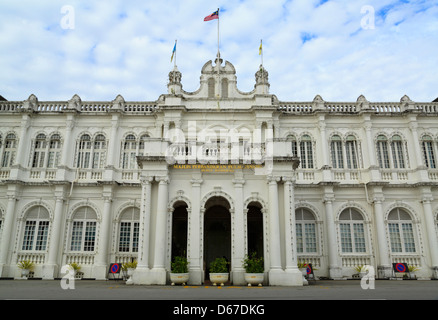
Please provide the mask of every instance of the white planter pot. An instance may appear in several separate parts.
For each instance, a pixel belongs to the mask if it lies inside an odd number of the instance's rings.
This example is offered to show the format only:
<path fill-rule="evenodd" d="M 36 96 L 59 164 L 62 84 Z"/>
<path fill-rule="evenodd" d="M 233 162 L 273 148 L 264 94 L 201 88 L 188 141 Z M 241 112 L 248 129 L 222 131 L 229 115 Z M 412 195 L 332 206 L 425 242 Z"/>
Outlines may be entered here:
<path fill-rule="evenodd" d="M 28 278 L 30 271 L 29 269 L 22 269 L 21 272 L 21 277 L 24 278 Z"/>
<path fill-rule="evenodd" d="M 129 277 L 132 276 L 133 272 L 134 274 L 135 268 L 127 268 L 127 274 Z"/>
<path fill-rule="evenodd" d="M 307 268 L 301 268 L 299 269 L 302 273 L 303 277 L 307 276 Z"/>
<path fill-rule="evenodd" d="M 222 287 L 226 281 L 228 281 L 229 274 L 227 273 L 209 273 L 210 280 L 213 284 L 214 285 L 220 284 Z"/>
<path fill-rule="evenodd" d="M 180 284 L 184 285 L 188 282 L 189 278 L 189 273 L 170 273 L 170 275 L 171 285 Z"/>
<path fill-rule="evenodd" d="M 262 284 L 264 280 L 264 273 L 245 273 L 244 276 L 245 281 L 248 283 L 248 286 L 255 285 L 262 286 Z"/>

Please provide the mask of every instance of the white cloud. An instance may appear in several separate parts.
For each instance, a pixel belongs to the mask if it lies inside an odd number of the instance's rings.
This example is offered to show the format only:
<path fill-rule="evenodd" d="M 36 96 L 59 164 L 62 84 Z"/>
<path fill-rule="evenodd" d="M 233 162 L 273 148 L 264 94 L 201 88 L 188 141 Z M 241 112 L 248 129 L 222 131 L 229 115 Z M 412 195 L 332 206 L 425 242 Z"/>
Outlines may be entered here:
<path fill-rule="evenodd" d="M 172 67 L 170 57 L 174 42 L 178 38 L 177 59 L 185 91 L 198 90 L 200 71 L 205 62 L 215 59 L 217 48 L 217 21 L 204 22 L 203 18 L 219 6 L 221 10 L 220 31 L 221 56 L 236 66 L 239 90 L 250 91 L 254 85 L 254 75 L 260 63 L 258 48 L 261 38 L 264 46 L 264 64 L 269 73 L 272 94 L 285 101 L 310 101 L 318 93 L 327 101 L 354 101 L 362 93 L 371 101 L 397 101 L 406 93 L 415 101 L 431 101 L 438 96 L 437 61 L 438 1 L 359 0 L 355 1 L 339 0 L 319 1 L 315 0 L 271 1 L 254 0 L 238 1 L 221 1 L 214 6 L 202 0 L 174 1 L 95 1 L 91 2 L 69 1 L 75 12 L 75 28 L 71 30 L 62 29 L 61 25 L 63 1 L 22 1 L 4 0 L 0 5 L 0 26 L 2 33 L 0 40 L 0 66 L 3 76 L 0 82 L 0 94 L 9 100 L 25 100 L 32 92 L 41 100 L 67 100 L 77 93 L 84 100 L 111 100 L 121 93 L 126 100 L 155 100 L 161 94 L 166 92 L 167 76 Z M 366 30 L 361 28 L 361 7 L 368 5 L 375 9 L 375 29 Z"/>

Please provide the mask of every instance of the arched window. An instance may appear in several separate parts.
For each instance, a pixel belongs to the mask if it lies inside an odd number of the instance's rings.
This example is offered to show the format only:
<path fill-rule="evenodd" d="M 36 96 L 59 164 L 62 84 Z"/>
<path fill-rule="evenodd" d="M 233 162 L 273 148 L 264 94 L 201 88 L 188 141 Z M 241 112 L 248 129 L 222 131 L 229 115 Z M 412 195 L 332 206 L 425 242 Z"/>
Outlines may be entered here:
<path fill-rule="evenodd" d="M 305 135 L 301 138 L 300 147 L 300 153 L 301 157 L 300 162 L 301 168 L 306 169 L 310 169 L 314 167 L 313 162 L 313 158 L 312 141 L 309 135 Z"/>
<path fill-rule="evenodd" d="M 61 138 L 59 134 L 53 134 L 50 139 L 49 144 L 47 168 L 56 168 L 58 165 L 61 152 Z"/>
<path fill-rule="evenodd" d="M 339 135 L 335 135 L 331 138 L 331 142 L 330 144 L 331 148 L 331 152 L 332 164 L 333 168 L 338 169 L 344 168 L 343 154 L 341 137 Z"/>
<path fill-rule="evenodd" d="M 106 143 L 105 136 L 101 134 L 100 134 L 95 137 L 94 143 L 93 158 L 93 169 L 100 169 L 104 168 L 106 159 Z"/>
<path fill-rule="evenodd" d="M 385 169 L 390 168 L 389 158 L 388 149 L 388 143 L 387 138 L 383 135 L 379 135 L 377 138 L 377 154 L 379 166 L 380 168 Z"/>
<path fill-rule="evenodd" d="M 303 208 L 299 208 L 295 210 L 296 220 L 296 227 L 297 249 L 297 253 L 317 253 L 316 222 L 313 213 L 309 209 Z"/>
<path fill-rule="evenodd" d="M 132 169 L 136 168 L 137 143 L 134 135 L 131 134 L 126 136 L 123 142 L 122 166 L 123 169 Z"/>
<path fill-rule="evenodd" d="M 10 133 L 8 134 L 7 134 L 3 148 L 4 148 L 3 151 L 1 165 L 3 167 L 11 167 L 15 160 L 16 149 L 17 145 L 17 139 L 15 135 L 16 134 Z"/>
<path fill-rule="evenodd" d="M 105 165 L 106 157 L 106 148 L 107 150 L 105 135 L 99 134 L 94 138 L 94 142 L 88 134 L 83 134 L 80 139 L 78 145 L 77 168 L 86 169 L 91 169 L 89 168 L 98 169 L 103 169 Z"/>
<path fill-rule="evenodd" d="M 45 207 L 39 205 L 31 208 L 26 214 L 24 225 L 24 229 L 22 245 L 21 250 L 26 251 L 45 251 L 47 247 L 48 234 L 49 228 L 49 213 Z"/>
<path fill-rule="evenodd" d="M 71 225 L 70 240 L 70 245 L 69 247 L 70 251 L 84 251 L 89 252 L 95 250 L 96 238 L 97 217 L 95 211 L 91 208 L 87 206 L 84 206 L 77 209 L 74 214 Z"/>
<path fill-rule="evenodd" d="M 426 167 L 430 168 L 431 169 L 435 169 L 436 167 L 434 144 L 433 140 L 430 136 L 426 135 L 422 137 L 422 146 L 424 159 Z"/>
<path fill-rule="evenodd" d="M 145 134 L 141 136 L 139 140 L 139 147 L 138 154 L 139 156 L 143 156 L 144 154 L 145 144 L 146 140 L 150 137 L 149 136 L 148 134 Z"/>
<path fill-rule="evenodd" d="M 32 164 L 32 168 L 43 168 L 45 165 L 44 160 L 45 162 L 46 148 L 47 143 L 46 139 L 46 136 L 43 134 L 38 134 L 38 135 L 35 140 L 34 145 L 34 150 Z"/>
<path fill-rule="evenodd" d="M 354 135 L 351 135 L 347 136 L 345 145 L 346 151 L 347 168 L 350 169 L 356 169 L 359 167 L 358 154 L 358 148 L 355 136 Z"/>
<path fill-rule="evenodd" d="M 391 140 L 391 146 L 393 162 L 393 165 L 395 169 L 402 168 L 400 169 L 405 168 L 405 162 L 404 153 L 403 142 L 400 136 L 398 135 L 394 135 Z"/>
<path fill-rule="evenodd" d="M 416 249 L 414 236 L 412 220 L 410 214 L 402 208 L 395 208 L 389 213 L 388 218 L 388 229 L 392 253 L 412 253 L 416 252 Z"/>
<path fill-rule="evenodd" d="M 139 234 L 139 228 L 140 210 L 135 207 L 131 207 L 124 210 L 121 215 L 119 225 L 119 235 L 118 252 L 125 252 L 136 253 L 138 252 Z"/>
<path fill-rule="evenodd" d="M 366 253 L 366 247 L 364 225 L 362 214 L 358 210 L 354 208 L 347 208 L 341 212 L 339 217 L 340 223 L 339 222 L 341 245 L 341 249 L 343 253 Z"/>
<path fill-rule="evenodd" d="M 77 164 L 77 168 L 89 168 L 90 164 L 91 148 L 91 137 L 87 134 L 85 134 L 81 136 L 79 143 L 78 151 Z"/>

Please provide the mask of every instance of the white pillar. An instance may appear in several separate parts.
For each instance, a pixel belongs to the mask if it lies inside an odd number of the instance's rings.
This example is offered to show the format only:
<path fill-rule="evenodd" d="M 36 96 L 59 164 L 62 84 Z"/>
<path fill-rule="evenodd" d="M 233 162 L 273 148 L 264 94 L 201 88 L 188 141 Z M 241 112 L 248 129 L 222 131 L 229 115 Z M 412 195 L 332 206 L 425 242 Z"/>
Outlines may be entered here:
<path fill-rule="evenodd" d="M 15 208 L 17 199 L 15 195 L 8 195 L 8 203 L 3 225 L 2 228 L 1 242 L 0 253 L 0 276 L 5 277 L 8 271 L 5 267 L 8 263 L 8 259 L 10 247 L 10 242 L 13 231 L 14 222 L 15 214 Z"/>
<path fill-rule="evenodd" d="M 379 276 L 385 278 L 391 276 L 391 268 L 389 260 L 389 254 L 387 245 L 387 241 L 386 237 L 384 215 L 382 207 L 382 202 L 384 201 L 383 196 L 377 194 L 374 198 L 374 210 L 376 227 L 377 233 L 378 255 L 378 269 L 380 272 Z"/>
<path fill-rule="evenodd" d="M 334 279 L 338 279 L 342 278 L 342 271 L 339 265 L 339 263 L 336 236 L 336 229 L 334 217 L 333 212 L 333 205 L 334 195 L 332 194 L 332 190 L 325 190 L 324 202 L 325 206 L 326 216 L 326 226 L 328 243 L 328 247 L 329 271 L 330 278 Z"/>
<path fill-rule="evenodd" d="M 62 223 L 64 220 L 64 198 L 61 194 L 55 197 L 56 200 L 55 205 L 54 218 L 51 227 L 51 234 L 50 241 L 48 249 L 48 255 L 47 262 L 44 266 L 43 278 L 47 279 L 53 279 L 57 277 L 60 270 L 58 263 L 59 263 L 59 256 L 60 248 L 62 248 L 61 233 L 62 227 Z"/>
<path fill-rule="evenodd" d="M 427 238 L 428 240 L 430 254 L 431 264 L 433 271 L 433 275 L 432 273 L 433 278 L 438 277 L 438 239 L 436 234 L 435 221 L 433 214 L 431 203 L 432 199 L 432 195 L 429 187 L 428 190 L 423 190 L 423 197 L 422 202 L 424 213 L 426 225 Z"/>
<path fill-rule="evenodd" d="M 243 261 L 245 257 L 245 233 L 243 232 L 245 224 L 244 223 L 245 217 L 243 205 L 243 186 L 245 182 L 243 179 L 233 179 L 234 189 L 235 203 L 234 218 L 234 230 L 232 235 L 233 239 L 234 247 L 232 251 L 232 258 L 231 260 L 233 276 L 232 280 L 234 285 L 240 285 L 245 284 L 244 275 Z"/>
<path fill-rule="evenodd" d="M 278 196 L 278 191 L 277 178 L 270 177 L 268 178 L 269 190 L 269 220 L 270 242 L 269 246 L 270 256 L 270 270 L 281 270 L 281 262 L 280 239 L 279 216 L 279 209 L 278 205 L 279 201 Z"/>
<path fill-rule="evenodd" d="M 146 177 L 142 176 L 140 179 L 142 187 L 141 198 L 139 236 L 139 244 L 137 266 L 134 273 L 126 283 L 129 284 L 150 284 L 149 277 L 149 258 L 150 236 L 151 202 L 152 177 Z"/>
<path fill-rule="evenodd" d="M 97 255 L 96 256 L 95 266 L 93 271 L 96 279 L 99 280 L 104 280 L 107 278 L 108 270 L 107 271 L 109 250 L 108 251 L 110 240 L 110 230 L 112 218 L 111 209 L 111 196 L 107 193 L 104 197 L 104 202 L 103 211 L 100 229 L 100 236 Z"/>
<path fill-rule="evenodd" d="M 200 242 L 201 240 L 201 210 L 200 206 L 201 196 L 201 189 L 202 179 L 191 179 L 192 191 L 192 196 L 191 203 L 192 207 L 189 219 L 190 223 L 189 228 L 188 248 L 189 270 L 190 277 L 189 279 L 189 283 L 194 285 L 198 285 L 202 284 L 203 279 L 202 274 L 203 270 L 202 269 L 201 253 L 200 248 L 202 247 Z"/>
<path fill-rule="evenodd" d="M 166 241 L 167 230 L 166 225 L 168 210 L 167 211 L 168 195 L 168 177 L 155 177 L 159 181 L 158 188 L 157 213 L 155 232 L 154 257 L 153 269 L 152 267 L 151 271 L 153 278 L 153 284 L 166 284 L 165 256 L 166 248 L 167 248 Z"/>

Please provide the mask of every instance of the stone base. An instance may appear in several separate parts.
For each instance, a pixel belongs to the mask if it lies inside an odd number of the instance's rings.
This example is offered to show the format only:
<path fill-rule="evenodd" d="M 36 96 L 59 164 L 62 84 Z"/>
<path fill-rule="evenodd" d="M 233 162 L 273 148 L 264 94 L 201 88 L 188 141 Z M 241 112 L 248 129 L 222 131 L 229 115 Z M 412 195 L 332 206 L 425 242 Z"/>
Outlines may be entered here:
<path fill-rule="evenodd" d="M 202 285 L 203 281 L 203 274 L 201 270 L 199 269 L 189 269 L 189 277 L 188 284 L 193 285 Z"/>
<path fill-rule="evenodd" d="M 59 268 L 56 264 L 53 264 L 49 265 L 44 265 L 43 267 L 42 278 L 45 280 L 52 280 L 58 277 L 59 269 Z"/>
<path fill-rule="evenodd" d="M 269 285 L 272 286 L 303 286 L 303 276 L 301 272 L 297 267 L 296 271 L 295 269 L 286 270 L 278 269 L 271 269 L 268 274 L 269 276 Z"/>
<path fill-rule="evenodd" d="M 137 267 L 130 278 L 127 280 L 126 284 L 131 285 L 166 285 L 166 270 L 163 268 L 155 268 L 151 269 L 145 268 L 141 268 Z"/>

